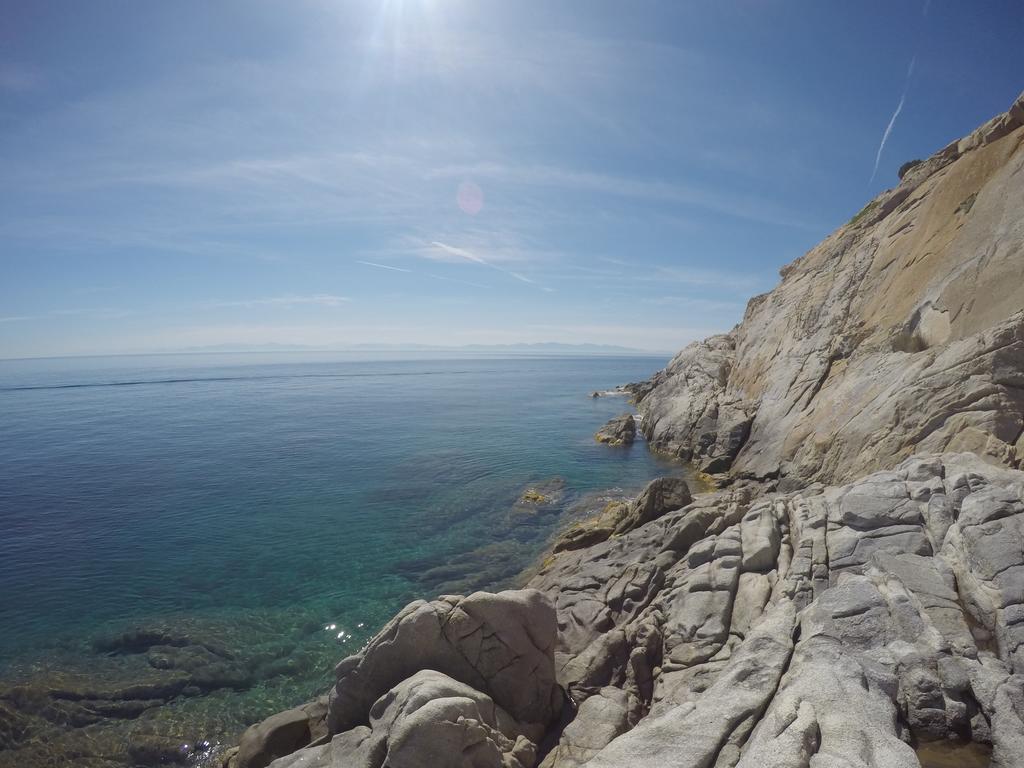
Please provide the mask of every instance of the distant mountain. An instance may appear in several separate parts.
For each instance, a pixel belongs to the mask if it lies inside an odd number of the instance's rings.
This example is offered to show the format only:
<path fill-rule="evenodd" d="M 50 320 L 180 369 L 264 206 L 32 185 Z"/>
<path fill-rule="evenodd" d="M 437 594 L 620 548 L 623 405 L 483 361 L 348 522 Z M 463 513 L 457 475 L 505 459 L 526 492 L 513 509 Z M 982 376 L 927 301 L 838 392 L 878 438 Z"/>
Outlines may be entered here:
<path fill-rule="evenodd" d="M 478 352 L 498 352 L 540 354 L 616 355 L 650 355 L 659 353 L 653 351 L 614 345 L 602 345 L 589 343 L 577 344 L 568 344 L 552 342 L 526 344 L 466 345 L 457 348 L 465 351 Z"/>
<path fill-rule="evenodd" d="M 598 356 L 666 356 L 670 353 L 615 345 L 607 345 L 588 343 L 574 344 L 551 342 L 535 343 L 448 345 L 405 344 L 377 344 L 367 343 L 344 346 L 318 346 L 295 344 L 225 344 L 187 347 L 166 351 L 178 353 L 316 352 L 424 352 L 484 354 Z"/>

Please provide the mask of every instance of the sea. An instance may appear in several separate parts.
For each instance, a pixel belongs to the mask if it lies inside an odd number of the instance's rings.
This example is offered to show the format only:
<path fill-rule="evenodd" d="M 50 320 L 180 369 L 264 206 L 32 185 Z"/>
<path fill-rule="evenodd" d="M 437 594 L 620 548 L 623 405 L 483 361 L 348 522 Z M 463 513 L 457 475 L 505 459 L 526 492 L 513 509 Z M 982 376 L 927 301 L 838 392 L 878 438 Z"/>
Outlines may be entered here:
<path fill-rule="evenodd" d="M 686 467 L 649 452 L 642 440 L 624 449 L 597 444 L 592 435 L 606 420 L 632 408 L 622 396 L 591 397 L 592 392 L 647 378 L 668 361 L 657 357 L 406 356 L 328 353 L 246 353 L 0 360 L 0 686 L 36 679 L 84 679 L 96 668 L 108 679 L 111 667 L 96 664 L 107 639 L 138 631 L 161 631 L 229 652 L 259 672 L 211 693 L 165 704 L 163 718 L 195 739 L 229 740 L 251 722 L 325 692 L 334 663 L 361 647 L 402 606 L 414 599 L 517 586 L 560 528 L 617 497 L 635 493 L 654 476 L 687 473 Z M 546 500 L 532 505 L 519 500 L 531 488 Z"/>

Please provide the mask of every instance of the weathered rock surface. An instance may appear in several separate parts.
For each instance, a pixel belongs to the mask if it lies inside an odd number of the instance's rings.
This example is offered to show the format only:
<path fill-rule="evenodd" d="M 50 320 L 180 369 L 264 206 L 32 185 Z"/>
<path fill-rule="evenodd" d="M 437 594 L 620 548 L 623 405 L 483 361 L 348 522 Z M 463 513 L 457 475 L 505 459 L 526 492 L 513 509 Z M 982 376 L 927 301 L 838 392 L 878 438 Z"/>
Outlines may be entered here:
<path fill-rule="evenodd" d="M 407 768 L 434 766 L 438 768 L 488 768 L 526 768 L 534 764 L 536 747 L 525 737 L 516 721 L 488 696 L 439 672 L 423 669 L 387 691 L 373 705 L 367 714 L 368 725 L 361 725 L 334 736 L 328 743 L 308 748 L 271 763 L 277 768 Z"/>
<path fill-rule="evenodd" d="M 778 479 L 781 489 L 796 489 L 816 481 L 836 483 L 894 465 L 914 452 L 970 451 L 1015 468 L 1024 456 L 1024 217 L 1024 95 L 1005 113 L 924 161 L 905 169 L 900 185 L 880 195 L 846 225 L 782 271 L 782 283 L 770 293 L 751 299 L 742 322 L 732 332 L 688 346 L 649 382 L 629 387 L 643 416 L 642 429 L 653 446 L 693 461 L 704 471 L 758 479 Z"/>
<path fill-rule="evenodd" d="M 612 419 L 595 434 L 595 439 L 599 442 L 614 446 L 630 445 L 634 442 L 636 433 L 636 420 L 632 414 L 624 414 Z"/>
<path fill-rule="evenodd" d="M 558 717 L 562 697 L 554 683 L 553 652 L 555 637 L 555 617 L 551 605 L 536 589 L 495 594 L 476 593 L 467 597 L 444 597 L 434 602 L 417 601 L 404 608 L 361 653 L 341 661 L 336 668 L 337 681 L 329 703 L 328 721 L 332 733 L 338 733 L 364 723 L 369 708 L 385 692 L 422 669 L 432 669 L 482 691 L 539 737 L 545 726 Z"/>
<path fill-rule="evenodd" d="M 842 487 L 814 486 L 802 492 L 751 497 L 749 489 L 727 490 L 699 497 L 686 508 L 589 549 L 562 553 L 533 581 L 557 606 L 559 634 L 555 657 L 558 680 L 577 704 L 576 718 L 545 761 L 544 766 L 694 766 L 919 765 L 913 745 L 948 740 L 994 746 L 993 765 L 1020 765 L 1024 753 L 1014 752 L 1024 735 L 1018 703 L 1024 671 L 1019 610 L 1024 601 L 1024 549 L 1016 527 L 1024 523 L 1024 472 L 996 468 L 969 454 L 915 457 L 889 472 L 879 472 Z M 999 544 L 978 547 L 979 525 Z"/>
<path fill-rule="evenodd" d="M 327 696 L 303 706 L 277 713 L 246 730 L 240 740 L 237 753 L 231 755 L 227 764 L 229 768 L 266 768 L 275 758 L 291 754 L 326 735 Z"/>
<path fill-rule="evenodd" d="M 269 743 L 301 738 L 304 724 L 300 711 L 279 714 L 247 731 L 230 768 L 259 768 L 268 754 L 277 757 L 274 768 L 415 768 L 426 765 L 442 768 L 534 768 L 540 739 L 560 717 L 564 695 L 555 680 L 553 655 L 556 629 L 555 611 L 549 601 L 535 589 L 413 602 L 397 615 L 361 652 L 340 662 L 336 669 L 337 681 L 327 704 L 328 734 L 299 750 L 276 751 Z"/>

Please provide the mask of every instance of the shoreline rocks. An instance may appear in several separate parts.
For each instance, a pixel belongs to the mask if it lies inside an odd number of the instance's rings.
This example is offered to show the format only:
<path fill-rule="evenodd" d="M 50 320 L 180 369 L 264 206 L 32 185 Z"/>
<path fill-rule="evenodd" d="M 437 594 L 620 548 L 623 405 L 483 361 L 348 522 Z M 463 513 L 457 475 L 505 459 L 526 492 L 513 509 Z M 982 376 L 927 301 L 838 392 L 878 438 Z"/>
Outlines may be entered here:
<path fill-rule="evenodd" d="M 523 591 L 412 603 L 359 654 L 338 664 L 338 682 L 330 703 L 330 737 L 272 763 L 273 768 L 421 765 L 509 768 L 642 768 L 646 766 L 806 766 L 810 760 L 868 768 L 879 765 L 915 767 L 941 743 L 1002 768 L 1019 765 L 1024 692 L 1024 623 L 1016 620 L 1024 583 L 1024 472 L 993 467 L 972 454 L 915 455 L 892 470 L 874 473 L 843 486 L 815 485 L 794 493 L 762 493 L 743 485 L 691 498 L 679 509 L 682 487 L 656 480 L 629 507 L 655 510 L 654 517 L 591 546 L 556 552 Z"/>

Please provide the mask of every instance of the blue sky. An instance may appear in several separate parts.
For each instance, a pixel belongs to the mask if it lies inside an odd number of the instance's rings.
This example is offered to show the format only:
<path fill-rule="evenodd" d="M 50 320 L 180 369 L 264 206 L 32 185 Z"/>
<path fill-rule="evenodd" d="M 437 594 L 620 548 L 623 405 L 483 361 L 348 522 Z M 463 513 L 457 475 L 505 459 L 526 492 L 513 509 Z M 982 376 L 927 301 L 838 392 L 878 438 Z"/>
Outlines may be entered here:
<path fill-rule="evenodd" d="M 927 155 L 1008 106 L 1024 86 L 1019 54 L 1024 24 L 1020 2 L 784 2 L 643 2 L 476 0 L 76 2 L 1 2 L 0 37 L 0 357 L 154 351 L 223 344 L 458 344 L 556 341 L 618 344 L 667 351 L 739 321 L 746 299 L 775 285 L 779 267 L 803 253 L 895 180 L 902 161 Z M 871 177 L 881 138 L 904 92 L 905 99 Z"/>

